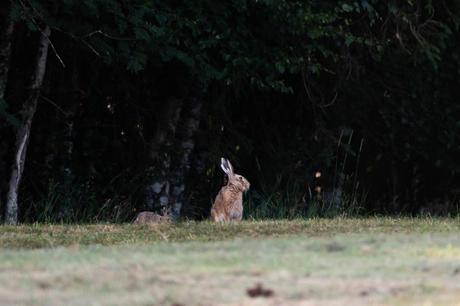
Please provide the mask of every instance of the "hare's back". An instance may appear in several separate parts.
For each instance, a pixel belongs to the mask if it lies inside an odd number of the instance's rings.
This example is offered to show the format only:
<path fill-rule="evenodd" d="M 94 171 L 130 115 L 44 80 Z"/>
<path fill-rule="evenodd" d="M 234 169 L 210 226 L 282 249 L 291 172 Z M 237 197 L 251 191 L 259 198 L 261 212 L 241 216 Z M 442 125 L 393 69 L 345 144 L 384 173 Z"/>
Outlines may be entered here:
<path fill-rule="evenodd" d="M 153 221 L 153 222 L 157 221 L 159 216 L 156 214 L 152 212 L 148 211 L 144 211 L 139 213 L 135 221 L 134 222 L 135 224 L 139 224 L 148 223 Z"/>
<path fill-rule="evenodd" d="M 217 196 L 216 197 L 211 209 L 211 218 L 216 222 L 220 221 L 224 221 L 225 217 L 225 204 L 222 192 L 219 192 Z"/>

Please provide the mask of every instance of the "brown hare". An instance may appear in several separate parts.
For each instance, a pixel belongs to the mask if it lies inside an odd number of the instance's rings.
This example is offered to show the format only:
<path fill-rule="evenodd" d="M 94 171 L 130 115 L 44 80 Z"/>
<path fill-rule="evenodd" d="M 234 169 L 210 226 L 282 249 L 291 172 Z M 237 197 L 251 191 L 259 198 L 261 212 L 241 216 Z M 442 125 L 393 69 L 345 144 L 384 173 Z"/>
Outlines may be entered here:
<path fill-rule="evenodd" d="M 162 213 L 163 214 L 154 213 L 156 212 L 147 211 L 143 211 L 139 213 L 133 223 L 136 224 L 150 224 L 172 222 L 172 217 L 171 208 L 163 208 Z"/>
<path fill-rule="evenodd" d="M 221 158 L 221 168 L 228 176 L 228 181 L 227 185 L 223 186 L 216 197 L 211 209 L 211 219 L 215 222 L 238 220 L 236 221 L 242 220 L 243 212 L 243 192 L 249 189 L 250 185 L 247 179 L 240 175 L 234 173 L 231 163 L 226 158 Z"/>

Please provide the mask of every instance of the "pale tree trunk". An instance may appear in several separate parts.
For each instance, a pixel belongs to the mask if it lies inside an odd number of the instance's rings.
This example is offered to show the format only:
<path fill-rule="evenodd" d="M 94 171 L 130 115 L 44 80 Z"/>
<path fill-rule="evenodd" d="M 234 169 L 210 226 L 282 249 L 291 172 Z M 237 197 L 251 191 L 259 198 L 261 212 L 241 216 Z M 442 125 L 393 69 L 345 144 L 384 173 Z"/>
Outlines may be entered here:
<path fill-rule="evenodd" d="M 186 178 L 191 168 L 192 161 L 191 156 L 195 146 L 195 135 L 199 128 L 202 104 L 201 92 L 198 97 L 193 97 L 187 100 L 187 107 L 184 109 L 181 128 L 183 130 L 178 134 L 177 145 L 178 147 L 177 154 L 171 178 L 171 196 L 169 202 L 172 208 L 173 216 L 175 218 L 179 217 L 184 204 L 184 194 L 186 187 Z"/>
<path fill-rule="evenodd" d="M 16 136 L 16 142 L 9 186 L 9 190 L 7 196 L 5 219 L 6 224 L 17 224 L 18 220 L 18 191 L 24 168 L 27 148 L 29 140 L 31 127 L 33 118 L 36 111 L 38 99 L 46 70 L 47 58 L 49 43 L 50 29 L 47 25 L 41 32 L 36 63 L 28 96 L 21 111 L 21 122 L 17 129 Z"/>
<path fill-rule="evenodd" d="M 183 101 L 180 99 L 172 99 L 167 102 L 158 119 L 156 128 L 156 132 L 150 144 L 150 156 L 152 163 L 149 173 L 151 180 L 146 189 L 146 209 L 151 210 L 166 208 L 169 204 L 170 188 L 170 183 L 169 179 L 170 175 L 171 158 L 176 130 L 182 108 Z"/>

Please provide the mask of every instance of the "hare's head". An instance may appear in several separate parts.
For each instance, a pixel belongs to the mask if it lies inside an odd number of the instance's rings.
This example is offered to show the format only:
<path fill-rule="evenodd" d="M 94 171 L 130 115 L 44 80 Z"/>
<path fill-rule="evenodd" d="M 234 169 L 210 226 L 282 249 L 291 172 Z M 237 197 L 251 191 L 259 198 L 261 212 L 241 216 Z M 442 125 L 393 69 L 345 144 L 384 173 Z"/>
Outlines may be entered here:
<path fill-rule="evenodd" d="M 172 209 L 169 205 L 169 207 L 164 206 L 161 211 L 162 216 L 167 217 L 171 217 L 172 215 Z"/>
<path fill-rule="evenodd" d="M 228 185 L 232 185 L 235 186 L 238 190 L 242 191 L 246 191 L 250 188 L 250 184 L 248 180 L 244 177 L 242 175 L 236 174 L 234 173 L 233 168 L 231 164 L 227 159 L 223 158 L 221 158 L 221 167 L 224 172 L 228 175 Z"/>

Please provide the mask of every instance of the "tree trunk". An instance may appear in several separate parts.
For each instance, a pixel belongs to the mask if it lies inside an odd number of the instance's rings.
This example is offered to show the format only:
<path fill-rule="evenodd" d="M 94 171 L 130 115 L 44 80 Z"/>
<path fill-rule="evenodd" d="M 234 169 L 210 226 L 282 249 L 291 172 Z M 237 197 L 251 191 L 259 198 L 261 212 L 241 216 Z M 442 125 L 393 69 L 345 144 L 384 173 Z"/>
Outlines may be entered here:
<path fill-rule="evenodd" d="M 191 167 L 191 154 L 195 145 L 195 134 L 198 129 L 200 121 L 202 102 L 201 91 L 198 96 L 184 100 L 170 100 L 159 119 L 156 135 L 153 139 L 151 147 L 151 157 L 154 162 L 152 169 L 152 182 L 147 186 L 146 208 L 150 210 L 155 210 L 167 208 L 171 208 L 173 219 L 178 218 L 184 205 L 184 193 L 186 185 L 186 177 Z"/>
<path fill-rule="evenodd" d="M 46 69 L 48 49 L 49 45 L 50 28 L 47 25 L 40 35 L 40 39 L 36 61 L 36 65 L 31 84 L 28 97 L 25 102 L 21 111 L 21 122 L 17 129 L 16 136 L 16 142 L 14 154 L 14 161 L 12 167 L 6 205 L 5 222 L 8 224 L 17 224 L 18 218 L 18 189 L 22 176 L 26 157 L 26 153 L 29 139 L 32 122 L 37 107 L 37 103 L 44 77 Z"/>
<path fill-rule="evenodd" d="M 171 99 L 166 104 L 158 120 L 155 135 L 152 140 L 150 146 L 150 157 L 153 165 L 150 169 L 150 174 L 151 180 L 146 189 L 146 209 L 151 210 L 166 208 L 168 206 L 170 193 L 170 174 L 172 147 L 173 147 L 177 124 L 179 120 L 183 102 L 181 99 Z"/>
<path fill-rule="evenodd" d="M 186 187 L 186 178 L 191 168 L 191 154 L 195 146 L 195 135 L 199 127 L 202 104 L 201 92 L 198 97 L 193 97 L 187 101 L 187 107 L 184 108 L 182 124 L 182 131 L 178 135 L 177 143 L 178 147 L 176 159 L 173 168 L 171 183 L 171 196 L 169 202 L 172 208 L 173 218 L 178 218 L 184 205 L 184 194 Z"/>

